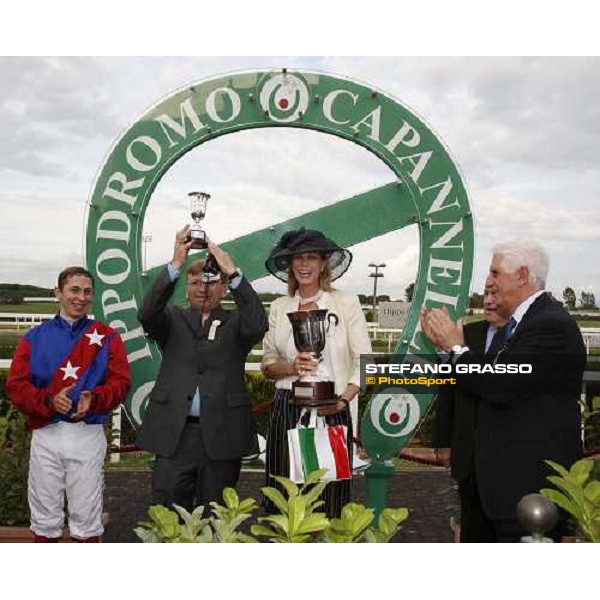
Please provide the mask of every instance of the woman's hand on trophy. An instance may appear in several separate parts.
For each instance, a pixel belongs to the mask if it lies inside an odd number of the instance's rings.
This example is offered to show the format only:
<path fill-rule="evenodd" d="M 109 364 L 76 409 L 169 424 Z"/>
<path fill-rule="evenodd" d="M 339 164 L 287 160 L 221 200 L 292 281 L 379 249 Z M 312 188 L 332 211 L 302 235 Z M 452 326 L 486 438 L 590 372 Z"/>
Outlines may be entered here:
<path fill-rule="evenodd" d="M 237 270 L 229 254 L 209 239 L 207 240 L 208 250 L 212 256 L 213 255 L 218 265 L 221 272 L 228 276 L 232 275 Z"/>
<path fill-rule="evenodd" d="M 318 410 L 318 416 L 330 416 L 338 413 L 346 409 L 348 405 L 345 400 L 340 399 L 336 404 L 332 404 L 320 407 Z"/>
<path fill-rule="evenodd" d="M 293 374 L 300 376 L 307 375 L 313 373 L 316 369 L 318 365 L 318 362 L 314 356 L 314 354 L 310 352 L 300 352 L 295 358 L 292 364 L 293 368 Z"/>
<path fill-rule="evenodd" d="M 180 270 L 185 264 L 188 255 L 193 243 L 193 242 L 190 238 L 187 242 L 190 230 L 190 226 L 186 225 L 185 227 L 176 233 L 173 256 L 171 263 L 176 269 Z"/>
<path fill-rule="evenodd" d="M 351 400 L 360 392 L 360 388 L 356 385 L 349 382 L 344 392 L 339 396 L 337 396 L 338 401 L 337 403 L 320 408 L 318 412 L 319 416 L 329 416 L 342 411 L 349 407 Z"/>

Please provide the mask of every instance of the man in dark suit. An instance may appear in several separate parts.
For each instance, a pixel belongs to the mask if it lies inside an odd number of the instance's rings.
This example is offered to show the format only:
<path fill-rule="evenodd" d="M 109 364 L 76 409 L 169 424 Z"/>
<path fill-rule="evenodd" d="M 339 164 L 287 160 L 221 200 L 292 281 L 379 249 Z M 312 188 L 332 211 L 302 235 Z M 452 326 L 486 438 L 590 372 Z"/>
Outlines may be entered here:
<path fill-rule="evenodd" d="M 485 376 L 457 376 L 458 388 L 479 397 L 478 425 L 475 440 L 475 464 L 477 485 L 484 513 L 490 521 L 496 541 L 518 541 L 527 533 L 517 521 L 516 506 L 523 495 L 537 492 L 547 485 L 546 477 L 551 471 L 543 460 L 552 460 L 568 467 L 582 456 L 580 412 L 578 402 L 585 363 L 585 349 L 580 331 L 575 321 L 557 301 L 544 291 L 548 267 L 548 255 L 538 243 L 523 240 L 515 240 L 495 247 L 486 285 L 496 296 L 498 314 L 507 320 L 503 333 L 504 341 L 495 361 L 501 363 L 535 362 L 533 376 L 518 378 L 519 385 L 500 389 L 491 386 Z M 462 325 L 451 320 L 446 309 L 422 310 L 421 326 L 425 335 L 440 348 L 451 353 L 454 364 L 482 365 L 487 362 L 484 355 L 476 353 L 465 344 Z M 559 538 L 565 527 L 564 513 L 550 537 Z"/>
<path fill-rule="evenodd" d="M 436 456 L 443 465 L 451 468 L 452 478 L 457 481 L 460 501 L 460 539 L 461 543 L 488 542 L 493 541 L 493 534 L 488 520 L 483 513 L 475 476 L 474 457 L 475 436 L 477 428 L 478 398 L 452 386 L 447 386 L 440 391 L 436 400 L 436 416 L 434 424 L 434 443 Z M 498 314 L 495 296 L 489 287 L 484 290 L 484 320 L 473 322 L 464 326 L 465 343 L 473 352 L 482 354 L 490 349 L 496 332 L 504 323 L 504 319 Z"/>
<path fill-rule="evenodd" d="M 189 226 L 177 233 L 172 261 L 158 276 L 146 295 L 139 312 L 139 319 L 148 335 L 159 343 L 163 356 L 160 372 L 151 396 L 136 445 L 156 454 L 152 485 L 152 503 L 166 505 L 177 504 L 189 510 L 201 505 L 208 507 L 210 501 L 221 501 L 224 487 L 234 487 L 239 477 L 242 457 L 259 452 L 250 399 L 244 386 L 245 360 L 252 347 L 262 338 L 268 327 L 266 314 L 256 293 L 225 251 L 209 241 L 208 250 L 217 262 L 220 272 L 212 274 L 203 271 L 204 261 L 196 261 L 188 267 L 186 286 L 189 309 L 167 305 L 193 243 L 188 240 Z M 228 286 L 236 305 L 237 311 L 225 311 L 220 305 Z"/>

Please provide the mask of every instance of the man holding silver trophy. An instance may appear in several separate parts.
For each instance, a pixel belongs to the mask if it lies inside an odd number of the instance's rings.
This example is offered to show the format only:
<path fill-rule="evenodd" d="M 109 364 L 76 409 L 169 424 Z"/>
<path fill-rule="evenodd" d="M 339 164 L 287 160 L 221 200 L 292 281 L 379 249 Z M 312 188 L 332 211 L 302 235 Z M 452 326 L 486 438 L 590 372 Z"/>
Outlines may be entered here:
<path fill-rule="evenodd" d="M 176 504 L 190 510 L 202 504 L 208 509 L 210 501 L 221 501 L 224 487 L 234 487 L 238 481 L 242 457 L 259 452 L 250 398 L 244 384 L 246 358 L 251 349 L 264 335 L 268 325 L 266 314 L 256 293 L 226 252 L 211 241 L 198 225 L 205 212 L 207 194 L 191 193 L 192 213 L 195 223 L 193 227 L 186 226 L 177 233 L 171 261 L 159 274 L 146 295 L 139 311 L 139 318 L 146 333 L 159 344 L 163 356 L 159 376 L 152 392 L 136 445 L 157 455 L 152 484 L 152 503 L 166 505 Z M 168 304 L 191 248 L 208 248 L 207 261 L 197 260 L 188 265 L 186 277 L 187 308 Z M 222 309 L 221 301 L 228 289 L 236 304 L 235 312 Z"/>

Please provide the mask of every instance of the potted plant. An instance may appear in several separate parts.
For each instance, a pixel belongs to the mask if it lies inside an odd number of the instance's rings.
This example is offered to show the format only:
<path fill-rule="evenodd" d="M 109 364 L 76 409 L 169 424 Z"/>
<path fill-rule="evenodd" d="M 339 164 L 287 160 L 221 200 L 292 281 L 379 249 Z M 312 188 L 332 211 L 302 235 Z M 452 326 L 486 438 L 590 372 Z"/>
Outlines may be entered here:
<path fill-rule="evenodd" d="M 250 527 L 251 535 L 237 530 L 250 517 L 257 506 L 253 499 L 239 500 L 237 493 L 231 488 L 226 488 L 223 494 L 224 506 L 212 501 L 212 516 L 206 518 L 202 516 L 204 511 L 203 507 L 197 507 L 192 514 L 177 505 L 172 510 L 160 505 L 151 506 L 148 512 L 151 521 L 141 523 L 135 532 L 142 541 L 148 543 L 257 542 L 261 537 L 273 542 L 303 543 L 308 542 L 342 543 L 361 542 L 388 542 L 395 534 L 404 520 L 408 517 L 408 510 L 404 508 L 383 510 L 375 526 L 373 526 L 374 511 L 356 503 L 349 503 L 343 507 L 340 519 L 329 519 L 317 509 L 324 503 L 319 499 L 327 483 L 317 482 L 327 471 L 319 470 L 310 474 L 305 484 L 300 487 L 284 477 L 277 477 L 287 494 L 287 498 L 275 488 L 269 487 L 262 488 L 263 493 L 271 499 L 280 513 L 261 518 Z"/>
<path fill-rule="evenodd" d="M 590 459 L 582 459 L 573 464 L 569 471 L 559 464 L 552 461 L 544 461 L 549 465 L 559 474 L 546 477 L 558 489 L 544 488 L 539 492 L 573 516 L 577 523 L 578 528 L 583 538 L 590 542 L 600 542 L 600 481 L 594 475 L 595 460 Z"/>

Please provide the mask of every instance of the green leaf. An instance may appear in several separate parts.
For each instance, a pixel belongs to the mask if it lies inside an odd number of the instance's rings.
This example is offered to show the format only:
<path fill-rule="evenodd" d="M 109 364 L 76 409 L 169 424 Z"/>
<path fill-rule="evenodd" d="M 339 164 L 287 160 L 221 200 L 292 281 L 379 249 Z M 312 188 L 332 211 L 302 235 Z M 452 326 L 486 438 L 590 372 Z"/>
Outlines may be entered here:
<path fill-rule="evenodd" d="M 387 508 L 383 509 L 382 514 L 389 518 L 393 520 L 396 525 L 399 525 L 407 519 L 409 515 L 409 510 L 404 507 L 399 508 Z"/>
<path fill-rule="evenodd" d="M 251 536 L 243 533 L 237 533 L 236 536 L 236 541 L 242 543 L 258 543 L 258 540 Z"/>
<path fill-rule="evenodd" d="M 282 485 L 290 498 L 299 495 L 299 487 L 288 478 L 280 476 L 273 476 L 273 478 Z"/>
<path fill-rule="evenodd" d="M 287 515 L 288 513 L 288 504 L 281 493 L 276 488 L 270 487 L 263 487 L 263 493 L 266 497 L 270 499 L 280 512 Z"/>
<path fill-rule="evenodd" d="M 352 537 L 356 537 L 362 533 L 371 523 L 374 517 L 374 510 L 366 508 L 365 506 L 354 503 L 349 503 L 343 508 L 341 518 L 342 526 L 351 533 Z"/>
<path fill-rule="evenodd" d="M 196 538 L 196 543 L 209 543 L 213 542 L 213 532 L 210 526 L 206 525 L 202 529 L 198 536 Z"/>
<path fill-rule="evenodd" d="M 152 529 L 146 529 L 142 527 L 134 528 L 134 533 L 140 538 L 143 543 L 158 543 L 162 542 L 162 540 L 158 533 Z"/>
<path fill-rule="evenodd" d="M 313 536 L 309 534 L 298 534 L 294 536 L 293 536 L 288 540 L 280 540 L 283 541 L 288 541 L 292 543 L 305 543 L 313 541 Z"/>
<path fill-rule="evenodd" d="M 375 532 L 369 529 L 367 529 L 364 534 L 364 536 L 365 542 L 370 543 L 379 543 L 379 539 Z"/>
<path fill-rule="evenodd" d="M 288 501 L 288 520 L 289 526 L 288 531 L 288 535 L 293 536 L 297 534 L 300 524 L 304 518 L 306 513 L 306 504 L 305 499 L 299 496 L 295 496 Z"/>
<path fill-rule="evenodd" d="M 185 525 L 181 527 L 181 532 L 178 540 L 182 543 L 193 543 L 196 541 L 198 530 L 197 528 Z"/>
<path fill-rule="evenodd" d="M 231 520 L 228 524 L 232 531 L 234 531 L 244 522 L 250 518 L 251 518 L 251 515 L 247 514 L 240 514 L 231 519 Z"/>
<path fill-rule="evenodd" d="M 253 524 L 251 527 L 251 531 L 253 535 L 262 536 L 273 536 L 276 532 L 272 529 L 268 527 L 258 524 Z"/>
<path fill-rule="evenodd" d="M 230 509 L 237 508 L 239 504 L 239 498 L 235 490 L 230 487 L 226 487 L 223 491 L 223 498 L 226 506 Z"/>
<path fill-rule="evenodd" d="M 230 510 L 211 500 L 210 504 L 212 508 L 211 512 L 219 519 L 227 519 Z"/>
<path fill-rule="evenodd" d="M 250 513 L 254 511 L 258 506 L 256 501 L 252 498 L 246 498 L 240 502 L 238 507 L 238 511 L 246 513 Z"/>
<path fill-rule="evenodd" d="M 583 459 L 578 461 L 573 464 L 570 470 L 570 474 L 575 481 L 577 485 L 581 486 L 588 480 L 593 464 L 590 460 Z"/>
<path fill-rule="evenodd" d="M 180 533 L 179 519 L 177 513 L 161 505 L 154 505 L 149 508 L 148 513 L 149 516 L 158 529 L 160 535 L 164 538 L 176 538 Z"/>
<path fill-rule="evenodd" d="M 343 543 L 359 542 L 373 520 L 375 510 L 367 508 L 363 505 L 355 503 L 348 503 L 343 507 L 340 518 L 331 520 L 330 527 L 325 533 L 325 538 L 326 542 Z"/>
<path fill-rule="evenodd" d="M 395 522 L 389 517 L 381 514 L 379 519 L 378 526 L 379 531 L 387 537 L 393 536 L 395 529 Z"/>
<path fill-rule="evenodd" d="M 584 489 L 583 493 L 585 498 L 591 502 L 594 506 L 596 510 L 600 510 L 600 481 L 591 481 Z"/>
<path fill-rule="evenodd" d="M 303 497 L 308 507 L 311 507 L 311 511 L 315 509 L 316 505 L 314 504 L 321 495 L 328 484 L 327 482 L 321 482 L 314 485 L 310 490 L 303 494 Z"/>
<path fill-rule="evenodd" d="M 556 476 L 548 476 L 547 480 L 554 484 L 558 488 L 564 491 L 567 497 L 580 504 L 583 500 L 583 495 L 582 488 L 575 483 L 569 474 L 568 478 L 564 478 Z"/>
<path fill-rule="evenodd" d="M 203 514 L 204 510 L 204 506 L 198 506 L 193 510 L 192 515 L 191 515 L 194 520 L 198 520 L 202 519 Z"/>
<path fill-rule="evenodd" d="M 289 533 L 289 525 L 288 518 L 282 515 L 272 515 L 267 517 L 261 517 L 258 521 L 264 522 L 271 523 L 284 534 L 287 536 Z"/>
<path fill-rule="evenodd" d="M 299 525 L 297 530 L 297 534 L 306 534 L 325 530 L 329 525 L 329 521 L 324 513 L 315 513 L 303 519 Z"/>
<path fill-rule="evenodd" d="M 180 506 L 173 504 L 173 509 L 178 513 L 185 524 L 191 523 L 192 519 L 192 515 L 184 508 Z"/>
<path fill-rule="evenodd" d="M 549 465 L 557 472 L 562 476 L 566 478 L 570 477 L 569 476 L 569 472 L 561 465 L 560 464 L 550 460 L 546 460 L 543 462 L 545 462 Z"/>
<path fill-rule="evenodd" d="M 565 510 L 576 518 L 578 522 L 582 520 L 582 512 L 579 506 L 559 491 L 553 489 L 543 488 L 540 493 Z"/>
<path fill-rule="evenodd" d="M 327 469 L 319 469 L 308 474 L 305 480 L 304 487 L 311 484 L 315 483 L 321 479 L 327 473 Z"/>

